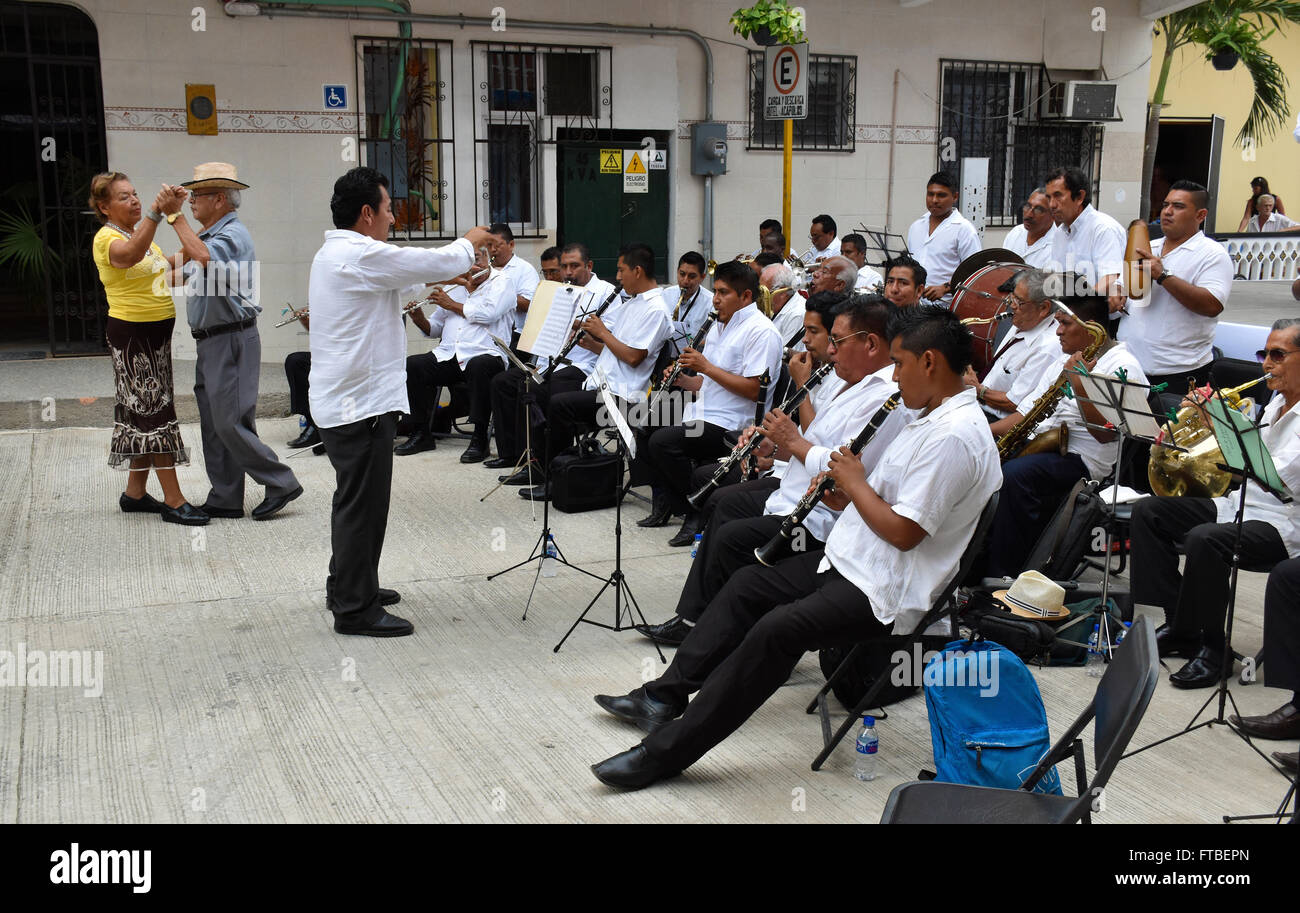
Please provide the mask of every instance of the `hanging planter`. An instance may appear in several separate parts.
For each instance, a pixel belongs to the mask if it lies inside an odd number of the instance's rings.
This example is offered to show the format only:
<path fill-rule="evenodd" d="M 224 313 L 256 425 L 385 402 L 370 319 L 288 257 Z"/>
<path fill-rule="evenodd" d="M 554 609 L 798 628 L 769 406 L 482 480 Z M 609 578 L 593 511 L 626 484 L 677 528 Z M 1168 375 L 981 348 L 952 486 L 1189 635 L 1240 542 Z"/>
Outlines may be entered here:
<path fill-rule="evenodd" d="M 1236 51 L 1229 48 L 1225 48 L 1214 53 L 1210 58 L 1213 67 L 1218 71 L 1229 71 L 1233 69 L 1240 59 L 1239 55 Z"/>
<path fill-rule="evenodd" d="M 729 20 L 734 33 L 742 38 L 752 38 L 760 46 L 773 46 L 779 44 L 796 44 L 806 41 L 805 26 L 802 9 L 791 9 L 785 0 L 760 0 L 751 7 L 735 10 Z"/>
<path fill-rule="evenodd" d="M 752 36 L 756 44 L 762 47 L 774 46 L 779 43 L 776 38 L 772 33 L 769 27 L 765 25 L 756 30 Z"/>

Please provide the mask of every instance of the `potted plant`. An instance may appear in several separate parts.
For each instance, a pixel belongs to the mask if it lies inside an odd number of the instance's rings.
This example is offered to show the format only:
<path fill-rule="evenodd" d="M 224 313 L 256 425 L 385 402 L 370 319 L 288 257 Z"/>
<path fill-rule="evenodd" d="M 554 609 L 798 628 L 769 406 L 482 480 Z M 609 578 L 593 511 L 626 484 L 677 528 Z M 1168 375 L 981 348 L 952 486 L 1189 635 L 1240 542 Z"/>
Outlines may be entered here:
<path fill-rule="evenodd" d="M 735 34 L 743 38 L 752 38 L 761 46 L 802 43 L 806 40 L 803 8 L 791 8 L 785 0 L 759 0 L 752 7 L 737 9 L 731 16 L 729 22 Z"/>

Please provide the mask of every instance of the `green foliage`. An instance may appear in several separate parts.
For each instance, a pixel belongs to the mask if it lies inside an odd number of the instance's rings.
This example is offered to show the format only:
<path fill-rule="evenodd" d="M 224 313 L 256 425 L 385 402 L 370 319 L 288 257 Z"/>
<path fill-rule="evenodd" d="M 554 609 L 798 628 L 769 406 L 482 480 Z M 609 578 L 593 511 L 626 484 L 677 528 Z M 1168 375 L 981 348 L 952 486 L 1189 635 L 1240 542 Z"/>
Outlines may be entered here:
<path fill-rule="evenodd" d="M 35 285 L 43 281 L 49 267 L 59 262 L 59 257 L 50 250 L 41 234 L 40 227 L 31 214 L 26 205 L 18 204 L 13 211 L 0 211 L 0 266 L 11 265 L 24 282 Z"/>
<path fill-rule="evenodd" d="M 801 9 L 795 10 L 788 6 L 785 0 L 760 0 L 751 7 L 735 10 L 729 20 L 735 34 L 743 38 L 749 38 L 765 27 L 777 42 L 789 44 L 805 42 L 805 24 Z"/>

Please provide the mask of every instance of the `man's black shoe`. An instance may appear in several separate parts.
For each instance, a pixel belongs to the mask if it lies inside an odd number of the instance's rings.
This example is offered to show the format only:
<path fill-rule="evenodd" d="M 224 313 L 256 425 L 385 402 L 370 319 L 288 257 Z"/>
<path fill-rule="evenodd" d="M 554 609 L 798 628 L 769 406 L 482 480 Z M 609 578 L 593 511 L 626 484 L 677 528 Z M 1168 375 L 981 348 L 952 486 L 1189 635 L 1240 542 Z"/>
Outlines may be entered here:
<path fill-rule="evenodd" d="M 461 455 L 459 459 L 461 463 L 465 464 L 482 462 L 487 459 L 489 454 L 487 440 L 472 439 L 468 447 Z"/>
<path fill-rule="evenodd" d="M 394 454 L 404 456 L 437 449 L 437 443 L 432 434 L 427 432 L 418 432 L 413 434 L 403 443 L 394 447 Z"/>
<path fill-rule="evenodd" d="M 539 465 L 533 464 L 531 468 L 527 465 L 512 474 L 499 476 L 497 480 L 508 486 L 541 485 L 546 481 L 546 476 Z"/>
<path fill-rule="evenodd" d="M 252 510 L 251 514 L 254 520 L 265 520 L 276 514 L 289 503 L 303 494 L 303 489 L 300 485 L 293 490 L 284 494 L 273 497 L 269 496 L 260 504 Z"/>
<path fill-rule="evenodd" d="M 161 513 L 165 505 L 147 493 L 138 499 L 129 497 L 124 491 L 119 498 L 119 506 L 122 512 L 130 512 Z"/>
<path fill-rule="evenodd" d="M 638 746 L 591 766 L 591 770 L 598 780 L 608 786 L 629 790 L 642 789 L 664 779 L 674 776 L 679 772 L 666 767 L 652 760 L 643 745 Z"/>
<path fill-rule="evenodd" d="M 164 504 L 159 513 L 162 521 L 191 526 L 199 526 L 208 524 L 210 520 L 208 515 L 195 507 L 188 502 L 184 502 L 179 508 L 173 508 Z"/>
<path fill-rule="evenodd" d="M 681 715 L 682 711 L 668 704 L 659 701 L 650 696 L 643 686 L 623 696 L 596 695 L 594 699 L 596 703 L 608 712 L 622 720 L 632 723 L 647 733 L 654 731 Z"/>
<path fill-rule="evenodd" d="M 413 633 L 414 628 L 411 622 L 386 612 L 371 624 L 360 624 L 356 625 L 344 624 L 336 617 L 334 623 L 334 629 L 336 633 L 348 635 L 358 635 L 376 637 L 396 637 L 409 635 Z"/>
<path fill-rule="evenodd" d="M 650 515 L 644 519 L 636 521 L 638 526 L 644 528 L 655 528 L 668 525 L 672 517 L 671 504 L 667 492 L 656 489 L 653 493 L 652 507 Z"/>
<path fill-rule="evenodd" d="M 522 488 L 519 493 L 520 498 L 532 501 L 545 501 L 550 499 L 548 484 L 542 484 L 531 488 Z"/>
<path fill-rule="evenodd" d="M 1190 637 L 1175 636 L 1167 623 L 1156 628 L 1155 637 L 1159 658 L 1165 658 L 1171 656 L 1178 656 L 1190 659 L 1195 656 L 1199 648 L 1199 639 Z"/>
<path fill-rule="evenodd" d="M 694 544 L 696 534 L 700 532 L 694 522 L 688 519 L 682 525 L 676 535 L 669 540 L 668 545 L 671 547 L 682 547 Z"/>
<path fill-rule="evenodd" d="M 385 606 L 397 604 L 401 601 L 401 596 L 397 591 L 390 589 L 378 588 L 379 604 Z"/>
<path fill-rule="evenodd" d="M 1268 715 L 1248 717 L 1229 716 L 1229 721 L 1238 728 L 1250 735 L 1266 739 L 1289 740 L 1300 738 L 1300 710 L 1288 702 Z"/>
<path fill-rule="evenodd" d="M 206 502 L 199 508 L 210 517 L 228 519 L 241 519 L 244 515 L 244 510 L 241 508 L 226 508 L 213 506 Z"/>
<path fill-rule="evenodd" d="M 321 443 L 314 446 L 312 450 L 313 455 L 323 455 L 326 453 L 326 449 L 325 444 Z"/>
<path fill-rule="evenodd" d="M 1203 646 L 1196 655 L 1179 670 L 1170 676 L 1170 683 L 1176 687 L 1186 689 L 1195 689 L 1215 686 L 1219 683 L 1223 656 L 1221 651 Z M 1232 666 L 1229 662 L 1228 673 L 1232 672 Z"/>
<path fill-rule="evenodd" d="M 302 430 L 299 436 L 287 443 L 287 447 L 295 449 L 311 446 L 321 443 L 321 437 L 318 429 L 312 424 L 307 424 Z"/>
<path fill-rule="evenodd" d="M 674 616 L 669 620 L 661 624 L 653 625 L 646 624 L 633 626 L 637 632 L 657 643 L 663 645 L 676 646 L 682 643 L 691 630 L 691 626 L 678 616 Z"/>
<path fill-rule="evenodd" d="M 1289 773 L 1294 776 L 1300 768 L 1300 752 L 1282 753 L 1284 752 L 1272 752 L 1272 757 Z"/>
<path fill-rule="evenodd" d="M 519 460 L 515 459 L 506 459 L 499 456 L 488 459 L 483 462 L 483 467 L 491 469 L 513 468 Z"/>

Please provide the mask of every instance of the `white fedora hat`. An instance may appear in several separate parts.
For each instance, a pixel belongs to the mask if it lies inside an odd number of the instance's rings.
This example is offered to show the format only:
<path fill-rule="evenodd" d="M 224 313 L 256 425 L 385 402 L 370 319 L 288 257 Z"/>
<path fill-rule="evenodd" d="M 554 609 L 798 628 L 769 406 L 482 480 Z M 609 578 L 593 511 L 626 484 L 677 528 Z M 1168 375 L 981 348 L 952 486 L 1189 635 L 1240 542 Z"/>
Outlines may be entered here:
<path fill-rule="evenodd" d="M 995 591 L 992 596 L 1017 616 L 1047 620 L 1063 620 L 1071 614 L 1064 604 L 1065 589 L 1037 571 L 1027 571 L 1019 575 L 1008 590 Z"/>
<path fill-rule="evenodd" d="M 222 162 L 210 162 L 194 166 L 194 179 L 180 185 L 191 190 L 200 189 L 248 189 L 248 185 L 237 180 L 237 171 L 234 165 Z"/>

